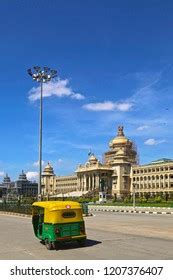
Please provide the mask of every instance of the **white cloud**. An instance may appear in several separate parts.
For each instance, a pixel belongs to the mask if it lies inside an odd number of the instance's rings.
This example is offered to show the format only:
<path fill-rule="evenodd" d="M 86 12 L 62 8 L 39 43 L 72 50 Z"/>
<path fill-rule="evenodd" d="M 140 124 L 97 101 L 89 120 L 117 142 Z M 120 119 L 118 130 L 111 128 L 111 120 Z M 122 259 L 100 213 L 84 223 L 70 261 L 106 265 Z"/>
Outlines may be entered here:
<path fill-rule="evenodd" d="M 39 165 L 39 161 L 37 161 L 33 163 L 34 168 L 35 167 L 38 167 Z M 42 165 L 46 164 L 44 163 L 46 162 L 42 161 Z"/>
<path fill-rule="evenodd" d="M 147 125 L 142 125 L 144 126 L 140 126 L 136 129 L 139 131 L 141 131 L 149 128 L 149 126 Z"/>
<path fill-rule="evenodd" d="M 85 99 L 85 98 L 82 94 L 78 93 L 74 93 L 76 94 L 72 94 L 71 97 L 72 99 L 81 100 Z"/>
<path fill-rule="evenodd" d="M 63 161 L 60 157 L 58 160 L 58 164 L 61 164 Z"/>
<path fill-rule="evenodd" d="M 26 174 L 28 180 L 34 180 L 38 179 L 38 172 L 32 171 L 28 171 Z"/>
<path fill-rule="evenodd" d="M 80 100 L 85 98 L 82 94 L 78 93 L 75 93 L 69 85 L 69 80 L 67 79 L 63 80 L 59 78 L 57 79 L 52 81 L 43 85 L 43 97 L 57 96 L 58 97 L 70 97 L 74 99 Z M 29 100 L 31 101 L 35 101 L 39 99 L 40 99 L 40 88 L 39 86 L 37 87 L 33 87 L 29 92 Z"/>
<path fill-rule="evenodd" d="M 149 138 L 151 139 L 147 139 L 144 143 L 147 145 L 157 145 L 165 142 L 165 140 L 156 140 L 153 138 Z"/>
<path fill-rule="evenodd" d="M 92 103 L 86 104 L 82 107 L 85 109 L 91 111 L 124 111 L 122 112 L 128 111 L 132 108 L 133 104 L 130 102 L 120 102 L 104 101 L 106 102 L 98 103 Z"/>
<path fill-rule="evenodd" d="M 1 171 L 0 172 L 0 177 L 4 177 L 5 176 L 5 172 Z"/>

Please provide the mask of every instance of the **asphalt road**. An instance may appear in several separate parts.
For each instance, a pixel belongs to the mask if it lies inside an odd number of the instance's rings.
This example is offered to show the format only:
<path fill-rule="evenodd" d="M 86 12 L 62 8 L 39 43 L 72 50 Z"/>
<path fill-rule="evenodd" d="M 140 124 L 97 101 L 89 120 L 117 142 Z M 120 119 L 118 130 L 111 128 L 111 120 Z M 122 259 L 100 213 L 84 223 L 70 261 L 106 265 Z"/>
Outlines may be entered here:
<path fill-rule="evenodd" d="M 100 212 L 98 213 L 94 213 L 94 216 L 85 218 L 87 234 L 88 238 L 86 247 L 82 248 L 78 247 L 77 243 L 71 243 L 60 246 L 59 250 L 48 251 L 35 237 L 32 229 L 31 218 L 27 218 L 0 214 L 0 260 L 22 259 L 24 260 L 31 259 L 62 259 L 60 260 L 69 259 L 69 260 L 76 259 L 93 259 L 97 260 L 101 259 L 105 260 L 114 259 L 129 259 L 168 259 L 173 260 L 173 219 L 172 215 L 127 214 L 123 213 Z"/>

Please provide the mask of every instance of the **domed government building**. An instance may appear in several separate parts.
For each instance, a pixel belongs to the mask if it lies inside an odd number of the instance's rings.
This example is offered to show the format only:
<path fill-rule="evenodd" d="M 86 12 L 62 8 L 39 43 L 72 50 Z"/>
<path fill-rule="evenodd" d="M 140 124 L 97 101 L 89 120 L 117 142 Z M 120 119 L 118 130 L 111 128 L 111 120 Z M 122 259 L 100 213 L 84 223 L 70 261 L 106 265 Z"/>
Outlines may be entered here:
<path fill-rule="evenodd" d="M 138 165 L 138 156 L 134 142 L 127 138 L 124 134 L 123 126 L 119 126 L 117 134 L 109 143 L 109 150 L 104 153 L 104 159 L 101 163 L 94 154 L 90 154 L 87 162 L 78 166 L 74 174 L 69 176 L 56 176 L 52 167 L 49 163 L 46 165 L 42 174 L 42 195 L 65 196 L 81 196 L 85 194 L 95 195 L 104 190 L 108 194 L 114 197 L 120 198 L 124 198 L 132 194 L 135 187 L 136 196 L 154 196 L 158 194 L 170 196 L 173 194 L 173 160 L 164 158 L 159 160 L 157 160 L 145 165 Z"/>

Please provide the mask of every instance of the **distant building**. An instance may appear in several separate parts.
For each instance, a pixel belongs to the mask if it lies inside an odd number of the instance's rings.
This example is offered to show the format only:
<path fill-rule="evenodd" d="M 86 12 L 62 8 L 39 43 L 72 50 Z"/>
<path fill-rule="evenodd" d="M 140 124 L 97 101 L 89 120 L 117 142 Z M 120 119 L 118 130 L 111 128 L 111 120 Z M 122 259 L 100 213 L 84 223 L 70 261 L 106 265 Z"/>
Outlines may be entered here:
<path fill-rule="evenodd" d="M 163 158 L 155 161 L 153 161 L 149 164 L 133 166 L 131 172 L 131 192 L 133 192 L 133 188 L 135 188 L 135 192 L 137 196 L 141 197 L 146 196 L 155 196 L 159 194 L 162 195 L 170 197 L 173 192 L 173 160 Z"/>
<path fill-rule="evenodd" d="M 91 191 L 89 192 L 96 190 L 98 193 L 100 190 L 100 184 L 101 180 L 104 180 L 104 186 L 108 193 L 111 193 L 112 185 L 112 177 L 111 177 L 113 172 L 109 165 L 103 164 L 92 154 L 84 165 L 79 165 L 76 171 L 77 177 L 77 190 L 80 191 Z"/>
<path fill-rule="evenodd" d="M 94 154 L 90 154 L 89 158 L 85 164 L 80 164 L 77 168 L 74 174 L 66 176 L 59 176 L 55 175 L 53 168 L 49 162 L 45 167 L 42 174 L 42 195 L 51 195 L 66 194 L 67 196 L 75 192 L 81 195 L 88 192 L 92 196 L 97 194 L 101 191 L 118 198 L 123 198 L 132 195 L 135 189 L 136 196 L 143 197 L 161 195 L 168 197 L 173 196 L 173 160 L 163 158 L 144 165 L 138 165 L 138 156 L 134 142 L 128 139 L 124 134 L 123 127 L 119 125 L 117 134 L 109 143 L 109 150 L 104 153 L 104 158 L 103 163 L 99 161 Z M 9 193 L 17 195 L 30 196 L 36 196 L 38 191 L 38 184 L 27 180 L 26 174 L 22 171 L 17 181 L 13 182 L 12 183 L 7 173 L 0 187 L 0 196 Z"/>
<path fill-rule="evenodd" d="M 29 181 L 26 176 L 26 175 L 22 169 L 22 173 L 19 176 L 18 180 L 16 181 L 15 182 L 15 188 L 16 192 L 18 195 L 22 195 L 26 197 L 32 197 L 37 196 L 38 192 L 38 183 Z"/>
<path fill-rule="evenodd" d="M 91 154 L 88 160 L 85 164 L 78 166 L 76 172 L 75 170 L 76 175 L 64 176 L 55 176 L 53 169 L 49 163 L 44 169 L 42 176 L 42 182 L 43 186 L 42 191 L 43 194 L 57 194 L 61 192 L 69 192 L 74 190 L 78 191 L 89 192 L 99 192 L 102 187 L 108 193 L 115 196 L 115 195 L 120 198 L 130 194 L 131 178 L 130 180 L 131 166 L 137 163 L 137 154 L 134 143 L 124 136 L 123 127 L 119 126 L 117 135 L 109 144 L 110 150 L 104 154 L 104 163 L 102 163 L 96 158 L 94 154 Z"/>
<path fill-rule="evenodd" d="M 3 179 L 3 181 L 0 185 L 0 197 L 2 197 L 2 196 L 7 194 L 14 186 L 14 182 L 11 182 L 11 180 L 9 176 L 8 175 L 7 173 Z"/>
<path fill-rule="evenodd" d="M 42 194 L 45 195 L 49 194 L 50 195 L 55 195 L 59 193 L 65 193 L 75 191 L 77 187 L 77 177 L 76 175 L 62 176 L 56 176 L 52 167 L 49 162 L 48 163 L 45 167 L 42 174 Z"/>
<path fill-rule="evenodd" d="M 118 198 L 121 198 L 127 196 L 130 192 L 130 184 L 131 182 L 130 177 L 131 169 L 132 165 L 137 163 L 137 153 L 136 149 L 135 144 L 124 135 L 123 126 L 119 126 L 117 136 L 112 139 L 109 143 L 110 150 L 104 154 L 105 165 L 109 166 L 112 171 L 112 195 L 114 195 Z"/>
<path fill-rule="evenodd" d="M 31 182 L 28 180 L 27 179 L 26 175 L 22 169 L 22 173 L 19 176 L 18 180 L 17 180 L 14 182 L 13 183 L 7 173 L 5 177 L 4 178 L 2 184 L 0 184 L 0 196 L 7 195 L 12 197 L 21 195 L 25 197 L 33 197 L 37 195 L 38 191 L 38 184 L 35 182 Z"/>

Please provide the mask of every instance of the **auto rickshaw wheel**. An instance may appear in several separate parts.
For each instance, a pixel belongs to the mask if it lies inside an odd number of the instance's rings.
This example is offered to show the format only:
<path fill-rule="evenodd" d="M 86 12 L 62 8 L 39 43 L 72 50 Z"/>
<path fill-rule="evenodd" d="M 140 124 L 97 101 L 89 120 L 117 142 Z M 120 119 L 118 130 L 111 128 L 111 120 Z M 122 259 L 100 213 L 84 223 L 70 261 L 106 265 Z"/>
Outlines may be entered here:
<path fill-rule="evenodd" d="M 55 242 L 52 242 L 52 248 L 56 250 L 57 248 L 57 242 L 53 241 Z"/>
<path fill-rule="evenodd" d="M 47 239 L 45 239 L 45 245 L 48 250 L 52 250 L 53 249 L 52 242 Z"/>

